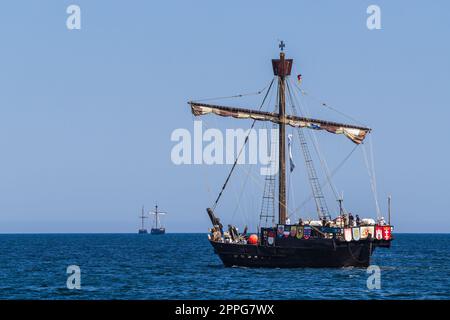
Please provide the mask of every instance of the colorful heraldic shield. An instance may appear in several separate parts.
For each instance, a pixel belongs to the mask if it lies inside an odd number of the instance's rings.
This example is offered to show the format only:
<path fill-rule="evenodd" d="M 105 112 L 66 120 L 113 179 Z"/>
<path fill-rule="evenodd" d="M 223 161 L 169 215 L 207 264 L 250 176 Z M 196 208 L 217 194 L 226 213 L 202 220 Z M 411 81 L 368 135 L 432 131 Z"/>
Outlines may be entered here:
<path fill-rule="evenodd" d="M 297 232 L 297 230 L 296 226 L 291 226 L 290 235 L 291 237 L 295 237 Z"/>
<path fill-rule="evenodd" d="M 391 227 L 389 226 L 383 226 L 383 239 L 386 240 L 390 240 L 391 238 Z"/>
<path fill-rule="evenodd" d="M 304 230 L 303 226 L 297 226 L 297 233 L 296 235 L 297 239 L 301 239 L 303 238 Z"/>
<path fill-rule="evenodd" d="M 284 237 L 289 237 L 290 233 L 291 226 L 287 225 L 284 226 L 284 231 L 283 233 Z"/>
<path fill-rule="evenodd" d="M 353 226 L 352 231 L 353 240 L 358 241 L 360 240 L 361 236 L 360 228 L 358 227 L 354 227 Z"/>
<path fill-rule="evenodd" d="M 268 234 L 268 239 L 267 241 L 269 245 L 273 245 L 274 244 L 275 232 L 271 231 Z"/>
<path fill-rule="evenodd" d="M 362 226 L 361 228 L 360 226 L 361 233 L 360 237 L 362 238 L 360 239 L 365 239 L 369 237 L 369 233 L 373 238 L 374 234 L 374 227 L 372 226 Z"/>
<path fill-rule="evenodd" d="M 304 239 L 309 239 L 311 235 L 311 227 L 305 226 L 304 229 L 304 233 L 303 235 Z"/>
<path fill-rule="evenodd" d="M 345 228 L 344 231 L 344 239 L 348 242 L 352 241 L 352 229 L 350 228 Z"/>
<path fill-rule="evenodd" d="M 284 232 L 284 225 L 278 225 L 277 232 L 278 237 L 282 237 Z"/>
<path fill-rule="evenodd" d="M 378 240 L 382 240 L 383 238 L 383 227 L 377 226 L 375 232 L 375 238 Z"/>

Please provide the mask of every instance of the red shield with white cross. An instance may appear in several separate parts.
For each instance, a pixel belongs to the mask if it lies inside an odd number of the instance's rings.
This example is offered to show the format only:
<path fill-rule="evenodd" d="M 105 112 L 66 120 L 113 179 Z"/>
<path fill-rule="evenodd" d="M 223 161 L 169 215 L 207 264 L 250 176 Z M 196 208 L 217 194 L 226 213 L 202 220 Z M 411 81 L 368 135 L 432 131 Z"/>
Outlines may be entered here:
<path fill-rule="evenodd" d="M 384 226 L 383 229 L 383 239 L 386 240 L 390 240 L 391 238 L 391 227 L 389 226 Z"/>

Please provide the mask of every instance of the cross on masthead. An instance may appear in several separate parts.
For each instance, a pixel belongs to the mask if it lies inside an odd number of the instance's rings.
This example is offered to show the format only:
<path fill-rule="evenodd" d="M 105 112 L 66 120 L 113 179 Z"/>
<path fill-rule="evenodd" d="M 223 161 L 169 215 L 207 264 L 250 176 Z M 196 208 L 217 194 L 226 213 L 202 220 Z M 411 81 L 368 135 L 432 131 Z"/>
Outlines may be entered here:
<path fill-rule="evenodd" d="M 285 46 L 285 44 L 283 40 L 281 40 L 279 46 L 279 47 L 281 50 L 282 52 Z"/>

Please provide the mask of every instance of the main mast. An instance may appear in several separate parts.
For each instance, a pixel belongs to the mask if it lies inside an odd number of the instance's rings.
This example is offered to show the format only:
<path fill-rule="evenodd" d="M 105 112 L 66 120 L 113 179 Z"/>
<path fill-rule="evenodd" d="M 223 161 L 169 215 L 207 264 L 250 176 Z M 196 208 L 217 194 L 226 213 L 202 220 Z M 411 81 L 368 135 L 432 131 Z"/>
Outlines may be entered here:
<path fill-rule="evenodd" d="M 144 220 L 146 217 L 144 215 L 144 206 L 142 207 L 141 216 L 141 228 L 143 231 L 144 227 Z"/>
<path fill-rule="evenodd" d="M 158 205 L 155 205 L 155 228 L 158 228 Z"/>
<path fill-rule="evenodd" d="M 285 93 L 285 78 L 290 74 L 292 66 L 292 59 L 285 59 L 285 55 L 283 51 L 285 45 L 283 41 L 281 41 L 279 46 L 281 50 L 280 55 L 280 59 L 273 59 L 272 62 L 274 75 L 278 76 L 279 115 L 279 120 L 279 224 L 285 224 L 287 215 L 286 184 L 286 145 L 285 124 L 286 120 Z"/>

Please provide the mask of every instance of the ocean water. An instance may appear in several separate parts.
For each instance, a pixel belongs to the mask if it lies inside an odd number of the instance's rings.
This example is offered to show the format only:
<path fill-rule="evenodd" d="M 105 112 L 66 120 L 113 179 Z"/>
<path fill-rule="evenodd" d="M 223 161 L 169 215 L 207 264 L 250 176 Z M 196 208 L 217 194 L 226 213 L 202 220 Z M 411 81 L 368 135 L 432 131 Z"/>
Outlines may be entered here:
<path fill-rule="evenodd" d="M 378 248 L 374 254 L 372 263 L 381 267 L 381 289 L 369 290 L 367 286 L 367 270 L 358 268 L 324 269 L 268 269 L 224 268 L 208 242 L 206 234 L 167 234 L 163 236 L 128 234 L 38 234 L 34 235 L 0 235 L 0 299 L 450 299 L 450 234 L 397 234 L 391 250 Z M 81 272 L 81 289 L 69 290 L 66 285 L 68 275 L 65 269 L 70 265 L 79 265 Z"/>

